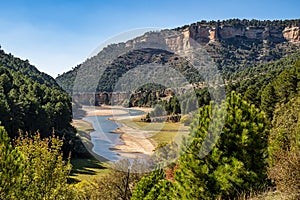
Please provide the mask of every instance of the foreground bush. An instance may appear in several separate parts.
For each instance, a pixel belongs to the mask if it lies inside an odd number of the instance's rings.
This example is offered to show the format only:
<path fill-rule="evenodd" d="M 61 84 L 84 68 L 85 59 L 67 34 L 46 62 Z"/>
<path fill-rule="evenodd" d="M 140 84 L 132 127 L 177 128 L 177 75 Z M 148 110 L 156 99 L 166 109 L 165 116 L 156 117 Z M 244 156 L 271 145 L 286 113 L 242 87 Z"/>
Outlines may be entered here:
<path fill-rule="evenodd" d="M 11 144 L 4 128 L 0 127 L 0 179 L 0 199 L 10 200 L 11 199 L 33 199 L 37 200 L 64 199 L 76 199 L 75 190 L 67 182 L 67 178 L 71 169 L 70 161 L 64 161 L 61 150 L 63 142 L 55 137 L 41 139 L 38 134 L 31 138 L 27 137 L 21 137 L 16 140 L 14 148 Z"/>
<path fill-rule="evenodd" d="M 127 200 L 131 199 L 133 189 L 136 184 L 143 176 L 147 172 L 148 166 L 138 160 L 136 160 L 129 162 L 129 160 L 121 160 L 115 163 L 111 163 L 109 172 L 106 173 L 102 176 L 93 180 L 85 181 L 80 182 L 74 185 L 74 186 L 78 192 L 78 197 L 83 200 L 109 200 L 118 199 Z"/>
<path fill-rule="evenodd" d="M 269 176 L 274 182 L 278 191 L 285 194 L 289 194 L 289 199 L 300 199 L 300 132 L 300 115 L 299 117 L 300 109 L 300 97 L 293 99 L 286 104 L 279 106 L 275 112 L 274 117 L 273 124 L 273 128 L 271 129 L 270 142 L 269 148 L 271 157 L 270 161 Z"/>

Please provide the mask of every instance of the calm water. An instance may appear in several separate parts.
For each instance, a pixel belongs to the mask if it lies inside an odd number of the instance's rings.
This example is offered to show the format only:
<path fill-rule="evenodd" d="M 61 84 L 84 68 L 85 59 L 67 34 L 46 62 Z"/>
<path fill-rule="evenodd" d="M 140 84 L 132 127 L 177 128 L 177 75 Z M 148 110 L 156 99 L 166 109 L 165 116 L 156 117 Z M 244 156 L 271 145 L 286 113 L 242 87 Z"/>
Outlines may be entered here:
<path fill-rule="evenodd" d="M 135 116 L 144 114 L 144 112 L 138 110 L 128 109 L 124 109 L 129 112 L 128 114 L 109 116 L 96 116 L 86 117 L 82 119 L 91 123 L 93 123 L 92 124 L 95 131 L 91 132 L 91 139 L 94 146 L 93 151 L 97 154 L 107 159 L 112 161 L 116 161 L 122 158 L 118 153 L 114 152 L 112 148 L 116 145 L 124 144 L 122 140 L 120 138 L 120 134 L 116 133 L 110 133 L 113 131 L 118 128 L 120 128 L 120 125 L 113 121 L 107 119 L 110 118 L 118 116 Z"/>

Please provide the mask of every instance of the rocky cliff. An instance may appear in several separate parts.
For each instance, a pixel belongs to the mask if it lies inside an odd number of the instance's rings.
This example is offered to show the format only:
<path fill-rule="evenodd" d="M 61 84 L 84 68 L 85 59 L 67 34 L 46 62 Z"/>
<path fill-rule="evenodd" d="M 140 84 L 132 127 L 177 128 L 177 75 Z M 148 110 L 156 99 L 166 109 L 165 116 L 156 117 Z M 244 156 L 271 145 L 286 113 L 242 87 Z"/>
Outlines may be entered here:
<path fill-rule="evenodd" d="M 226 24 L 226 23 L 218 25 L 217 23 L 212 25 L 201 23 L 194 24 L 180 28 L 174 29 L 173 36 L 168 35 L 166 30 L 159 32 L 151 32 L 147 33 L 142 36 L 126 42 L 125 45 L 126 47 L 130 47 L 154 43 L 159 44 L 158 43 L 166 45 L 165 47 L 175 52 L 186 49 L 190 45 L 189 43 L 191 39 L 196 41 L 203 45 L 219 41 L 231 39 L 238 39 L 260 41 L 269 41 L 277 43 L 287 42 L 294 43 L 300 43 L 300 24 L 296 22 L 285 25 L 275 25 L 263 26 L 245 25 L 241 23 L 237 24 L 231 25 Z"/>
<path fill-rule="evenodd" d="M 299 26 L 293 26 L 291 27 L 286 27 L 283 31 L 282 33 L 284 38 L 290 42 L 300 42 L 300 30 Z"/>
<path fill-rule="evenodd" d="M 102 92 L 112 92 L 113 85 L 112 79 L 117 79 L 129 70 L 139 65 L 158 62 L 163 64 L 168 63 L 171 65 L 175 63 L 174 68 L 178 69 L 186 69 L 183 64 L 178 63 L 178 52 L 185 51 L 195 44 L 200 45 L 208 54 L 212 58 L 218 69 L 223 74 L 225 79 L 235 72 L 246 68 L 253 67 L 259 64 L 277 60 L 300 49 L 300 20 L 269 21 L 247 20 L 242 20 L 235 19 L 223 21 L 213 21 L 209 22 L 203 21 L 170 30 L 164 30 L 152 32 L 148 32 L 141 36 L 125 42 L 108 45 L 94 57 L 90 58 L 72 70 L 63 74 L 56 79 L 59 84 L 67 91 L 74 91 L 73 83 L 76 78 L 81 87 L 77 91 Z M 101 66 L 104 66 L 109 73 L 104 73 L 108 76 L 99 77 Z M 89 85 L 92 80 L 99 80 L 99 85 Z M 77 73 L 82 77 L 78 79 Z M 143 49 L 149 49 L 144 52 Z M 182 66 L 178 68 L 175 66 Z"/>
<path fill-rule="evenodd" d="M 189 36 L 197 41 L 206 43 L 209 42 L 213 42 L 217 40 L 221 40 L 225 39 L 241 37 L 245 39 L 266 40 L 286 41 L 291 42 L 300 42 L 299 34 L 299 26 L 285 27 L 281 26 L 269 27 L 260 27 L 240 25 L 240 26 L 225 25 L 217 26 L 211 26 L 195 25 L 191 26 L 184 30 L 185 34 Z"/>

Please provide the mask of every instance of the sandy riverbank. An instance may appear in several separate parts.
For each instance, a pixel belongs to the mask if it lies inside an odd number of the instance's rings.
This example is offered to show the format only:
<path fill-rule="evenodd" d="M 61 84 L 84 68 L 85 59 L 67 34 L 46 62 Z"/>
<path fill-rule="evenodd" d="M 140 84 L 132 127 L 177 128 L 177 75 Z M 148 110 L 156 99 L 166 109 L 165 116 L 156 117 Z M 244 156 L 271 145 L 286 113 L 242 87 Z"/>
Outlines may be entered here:
<path fill-rule="evenodd" d="M 105 116 L 118 115 L 127 114 L 128 112 L 124 107 L 120 106 L 112 106 L 104 105 L 100 107 L 92 106 L 83 106 L 81 109 L 86 112 L 86 116 Z M 153 108 L 135 107 L 133 107 L 128 109 L 131 109 L 138 110 L 142 111 L 146 113 L 150 112 L 152 109 Z"/>
<path fill-rule="evenodd" d="M 122 123 L 118 122 L 122 126 L 113 132 L 119 133 L 121 134 L 121 138 L 124 143 L 124 144 L 115 146 L 117 152 L 122 155 L 128 157 L 132 153 L 141 153 L 146 155 L 150 155 L 152 154 L 155 147 L 153 143 L 148 139 L 151 136 L 156 132 L 154 131 L 144 131 L 139 129 L 135 129 L 126 125 Z"/>
<path fill-rule="evenodd" d="M 155 147 L 148 138 L 155 132 L 149 131 L 143 131 L 130 127 L 118 120 L 132 118 L 129 116 L 116 117 L 111 118 L 111 120 L 116 120 L 121 126 L 121 127 L 111 132 L 119 133 L 121 134 L 121 138 L 124 144 L 114 146 L 114 151 L 118 153 L 124 157 L 128 157 L 131 158 L 136 157 L 137 153 L 141 154 L 150 155 L 152 154 Z M 128 113 L 124 107 L 118 106 L 103 106 L 99 107 L 87 106 L 83 106 L 82 108 L 85 112 L 87 116 L 110 116 L 126 114 Z M 134 107 L 129 109 L 141 110 L 146 113 L 150 112 L 151 108 Z M 142 117 L 140 116 L 133 116 L 136 117 Z"/>

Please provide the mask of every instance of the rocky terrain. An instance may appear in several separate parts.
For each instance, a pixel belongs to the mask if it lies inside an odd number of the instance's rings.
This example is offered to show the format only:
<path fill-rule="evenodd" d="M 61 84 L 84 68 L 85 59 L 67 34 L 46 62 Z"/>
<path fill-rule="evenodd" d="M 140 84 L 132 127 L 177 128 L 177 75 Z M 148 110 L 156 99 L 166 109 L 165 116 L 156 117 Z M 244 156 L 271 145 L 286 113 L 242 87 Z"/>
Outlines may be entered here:
<path fill-rule="evenodd" d="M 123 43 L 113 44 L 107 46 L 95 56 L 89 59 L 77 66 L 72 70 L 61 75 L 56 80 L 67 92 L 78 92 L 89 99 L 96 93 L 96 101 L 103 103 L 108 103 L 117 81 L 122 75 L 138 66 L 153 63 L 169 66 L 183 74 L 190 83 L 200 82 L 201 78 L 193 76 L 194 71 L 191 63 L 185 59 L 186 52 L 195 48 L 202 51 L 201 56 L 205 55 L 204 64 L 204 68 L 210 68 L 205 59 L 211 58 L 215 66 L 222 75 L 225 82 L 233 73 L 257 66 L 257 65 L 274 61 L 297 51 L 300 46 L 300 38 L 299 34 L 300 20 L 271 21 L 245 20 L 232 19 L 224 21 L 203 21 L 170 30 L 165 30 L 148 32 L 141 36 Z M 140 96 L 137 92 L 134 96 Z M 121 93 L 116 96 L 122 96 Z"/>

